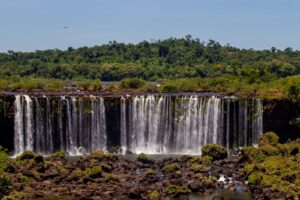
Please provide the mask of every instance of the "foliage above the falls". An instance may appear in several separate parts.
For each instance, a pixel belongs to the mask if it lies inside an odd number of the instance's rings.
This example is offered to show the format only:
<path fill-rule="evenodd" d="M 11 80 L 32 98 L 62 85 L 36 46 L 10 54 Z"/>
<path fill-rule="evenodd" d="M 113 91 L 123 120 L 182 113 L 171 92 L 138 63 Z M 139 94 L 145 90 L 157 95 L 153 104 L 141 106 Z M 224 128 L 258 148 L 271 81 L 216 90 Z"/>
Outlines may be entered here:
<path fill-rule="evenodd" d="M 90 48 L 86 47 L 75 49 L 70 47 L 66 52 L 57 49 L 32 52 L 9 52 L 0 54 L 0 89 L 9 90 L 43 89 L 48 90 L 64 90 L 67 84 L 72 81 L 71 85 L 85 91 L 99 91 L 102 87 L 101 81 L 118 81 L 125 79 L 120 87 L 110 86 L 106 89 L 113 91 L 119 91 L 123 89 L 133 88 L 144 91 L 165 92 L 196 91 L 207 91 L 227 93 L 233 93 L 246 96 L 258 96 L 275 98 L 288 97 L 294 99 L 299 99 L 300 87 L 299 79 L 300 69 L 300 52 L 288 48 L 281 50 L 274 48 L 266 50 L 241 49 L 227 45 L 222 46 L 219 42 L 211 40 L 206 43 L 191 37 L 184 38 L 172 38 L 150 42 L 144 41 L 137 44 L 127 44 L 115 42 Z M 149 81 L 156 81 L 166 83 L 160 88 L 155 88 L 148 84 L 141 85 L 142 81 L 136 82 L 137 78 Z M 135 84 L 128 84 L 135 81 Z M 131 80 L 126 78 L 136 78 Z"/>

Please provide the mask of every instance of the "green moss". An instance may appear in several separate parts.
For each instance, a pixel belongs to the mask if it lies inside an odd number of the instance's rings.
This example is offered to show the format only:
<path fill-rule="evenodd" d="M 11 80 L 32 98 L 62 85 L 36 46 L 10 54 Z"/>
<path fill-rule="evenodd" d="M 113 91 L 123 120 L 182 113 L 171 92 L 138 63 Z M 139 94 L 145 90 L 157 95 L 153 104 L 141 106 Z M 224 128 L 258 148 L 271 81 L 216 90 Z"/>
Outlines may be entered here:
<path fill-rule="evenodd" d="M 278 148 L 269 144 L 266 144 L 262 146 L 261 145 L 260 150 L 261 152 L 268 156 L 272 156 L 279 155 L 279 153 L 280 153 Z"/>
<path fill-rule="evenodd" d="M 196 178 L 202 183 L 203 187 L 209 187 L 213 188 L 216 186 L 214 185 L 217 181 L 217 178 L 213 176 L 207 177 L 209 176 L 204 176 L 204 175 L 200 173 L 197 173 L 192 176 L 195 178 Z"/>
<path fill-rule="evenodd" d="M 39 162 L 43 162 L 43 158 L 42 156 L 31 151 L 24 151 L 21 155 L 16 158 L 17 161 L 32 160 L 33 160 L 38 163 Z"/>
<path fill-rule="evenodd" d="M 162 172 L 166 173 L 170 172 L 174 172 L 180 170 L 180 168 L 179 164 L 175 163 L 170 163 L 172 164 L 169 164 L 164 167 L 163 166 Z"/>
<path fill-rule="evenodd" d="M 143 163 L 150 163 L 152 160 L 148 158 L 146 154 L 142 153 L 140 153 L 137 158 L 137 160 Z"/>
<path fill-rule="evenodd" d="M 196 157 L 191 160 L 191 163 L 202 164 L 206 165 L 210 165 L 212 162 L 212 158 L 209 156 L 203 156 L 199 157 Z"/>
<path fill-rule="evenodd" d="M 103 171 L 107 172 L 111 172 L 112 168 L 111 166 L 106 163 L 101 163 L 100 166 Z"/>
<path fill-rule="evenodd" d="M 212 158 L 212 160 L 219 160 L 223 159 L 227 157 L 227 151 L 223 146 L 216 144 L 208 144 L 204 146 L 203 145 L 202 151 L 202 155 L 204 156 L 208 156 Z"/>
<path fill-rule="evenodd" d="M 166 189 L 165 190 L 166 193 L 169 194 L 174 195 L 187 194 L 191 192 L 189 189 L 183 186 L 173 185 L 168 185 Z"/>
<path fill-rule="evenodd" d="M 58 151 L 50 155 L 51 158 L 60 160 L 64 160 L 66 158 L 66 154 L 65 151 L 61 150 L 62 151 Z"/>
<path fill-rule="evenodd" d="M 298 151 L 298 148 L 300 144 L 300 141 L 295 141 L 289 142 L 285 144 L 278 144 L 276 137 L 273 133 L 269 133 L 264 139 L 261 139 L 261 143 L 258 149 L 249 148 L 243 148 L 242 152 L 243 156 L 254 157 L 250 162 L 251 163 L 246 164 L 241 172 L 242 173 L 247 176 L 248 184 L 255 184 L 264 186 L 271 187 L 273 191 L 282 192 L 286 193 L 288 195 L 293 196 L 298 195 L 300 186 L 300 167 L 299 163 L 300 159 L 300 155 L 298 152 L 295 156 L 294 153 Z M 257 159 L 258 155 L 264 155 L 264 160 Z"/>
<path fill-rule="evenodd" d="M 276 146 L 278 144 L 279 138 L 276 134 L 277 133 L 272 132 L 268 132 L 262 135 L 261 136 L 259 139 L 259 146 L 267 145 L 268 144 L 274 146 Z"/>
<path fill-rule="evenodd" d="M 88 156 L 88 159 L 94 159 L 100 162 L 104 160 L 116 160 L 117 158 L 117 156 L 109 153 L 105 153 L 104 151 L 96 151 L 92 153 Z"/>
<path fill-rule="evenodd" d="M 84 172 L 84 173 L 87 177 L 94 178 L 98 178 L 102 176 L 102 168 L 100 166 L 96 166 L 96 167 L 86 169 Z"/>
<path fill-rule="evenodd" d="M 149 168 L 146 168 L 146 174 L 149 175 L 153 175 L 154 173 L 153 169 Z"/>
<path fill-rule="evenodd" d="M 3 149 L 0 145 L 0 174 L 1 174 L 4 168 L 6 163 L 9 161 L 9 157 L 5 149 Z"/>
<path fill-rule="evenodd" d="M 207 166 L 200 164 L 192 164 L 191 169 L 196 172 L 201 172 L 202 171 L 207 170 Z"/>
<path fill-rule="evenodd" d="M 251 173 L 248 177 L 248 182 L 251 184 L 260 184 L 262 181 L 263 177 L 263 173 L 261 172 L 253 172 L 255 173 Z"/>
<path fill-rule="evenodd" d="M 158 191 L 156 190 L 152 190 L 154 191 L 148 191 L 148 199 L 152 200 L 156 200 L 159 199 L 160 196 Z"/>
<path fill-rule="evenodd" d="M 109 174 L 104 177 L 104 181 L 107 183 L 119 181 L 119 178 L 116 176 L 112 174 Z"/>

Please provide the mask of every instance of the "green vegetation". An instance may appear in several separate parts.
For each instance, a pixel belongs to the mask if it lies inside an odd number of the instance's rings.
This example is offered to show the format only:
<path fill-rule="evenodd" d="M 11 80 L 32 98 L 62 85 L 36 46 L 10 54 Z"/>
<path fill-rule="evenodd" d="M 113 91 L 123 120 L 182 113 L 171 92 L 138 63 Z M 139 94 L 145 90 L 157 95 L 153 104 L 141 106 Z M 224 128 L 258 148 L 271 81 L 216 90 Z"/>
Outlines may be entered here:
<path fill-rule="evenodd" d="M 5 192 L 6 192 L 6 188 L 10 185 L 12 184 L 11 178 L 4 172 L 4 169 L 6 164 L 9 160 L 8 154 L 7 153 L 5 149 L 3 149 L 0 145 L 0 199 Z"/>
<path fill-rule="evenodd" d="M 152 190 L 154 191 L 148 191 L 148 197 L 150 200 L 154 200 L 159 199 L 159 195 L 160 196 L 158 191 L 156 190 Z"/>
<path fill-rule="evenodd" d="M 107 44 L 90 48 L 86 47 L 75 49 L 71 47 L 64 51 L 57 50 L 59 49 L 31 52 L 16 52 L 0 53 L 0 90 L 26 90 L 30 89 L 59 90 L 65 89 L 66 85 L 75 86 L 81 90 L 100 91 L 103 87 L 100 81 L 122 81 L 120 86 L 110 86 L 106 89 L 115 92 L 125 89 L 136 89 L 144 91 L 172 92 L 185 91 L 207 91 L 229 93 L 248 96 L 257 96 L 269 98 L 289 98 L 295 100 L 300 99 L 300 52 L 288 48 L 281 50 L 274 48 L 266 50 L 241 49 L 227 45 L 222 45 L 212 39 L 205 43 L 188 35 L 184 38 L 172 38 L 150 42 L 144 41 L 137 44 L 126 44 L 113 41 Z M 162 82 L 161 87 L 156 88 L 142 80 Z"/>
<path fill-rule="evenodd" d="M 61 150 L 62 151 L 58 151 L 51 154 L 50 157 L 53 159 L 64 160 L 66 158 L 66 154 L 65 151 Z"/>
<path fill-rule="evenodd" d="M 119 178 L 116 176 L 112 174 L 109 174 L 105 176 L 104 179 L 104 180 L 106 183 L 119 181 Z"/>
<path fill-rule="evenodd" d="M 121 82 L 121 86 L 122 88 L 133 89 L 137 89 L 142 87 L 147 83 L 143 80 L 138 78 L 125 78 L 127 79 L 122 79 Z"/>
<path fill-rule="evenodd" d="M 150 163 L 153 161 L 149 158 L 148 158 L 146 154 L 142 153 L 140 153 L 137 158 L 137 160 L 143 163 L 148 164 L 146 163 Z"/>
<path fill-rule="evenodd" d="M 166 193 L 176 196 L 183 194 L 187 194 L 191 192 L 189 189 L 183 186 L 173 185 L 168 185 L 166 189 Z"/>
<path fill-rule="evenodd" d="M 212 158 L 210 159 L 214 160 L 212 161 L 219 160 L 223 159 L 227 157 L 227 151 L 223 146 L 216 144 L 208 144 L 204 146 L 203 145 L 202 151 L 202 155 L 204 156 L 208 156 Z"/>
<path fill-rule="evenodd" d="M 197 164 L 210 165 L 212 163 L 212 159 L 211 157 L 206 155 L 207 156 L 196 157 L 192 159 L 191 158 L 191 163 Z"/>
<path fill-rule="evenodd" d="M 169 164 L 163 167 L 162 170 L 164 173 L 173 172 L 180 170 L 180 168 L 179 164 L 175 163 L 170 163 L 172 164 Z"/>
<path fill-rule="evenodd" d="M 278 144 L 278 136 L 274 133 L 270 132 L 261 136 L 258 148 L 252 147 L 243 147 L 242 152 L 241 160 L 246 161 L 245 167 L 241 170 L 243 174 L 247 177 L 249 184 L 253 184 L 260 185 L 267 187 L 271 187 L 272 191 L 277 191 L 285 193 L 287 195 L 287 199 L 300 195 L 300 164 L 300 140 L 292 141 L 285 144 Z"/>

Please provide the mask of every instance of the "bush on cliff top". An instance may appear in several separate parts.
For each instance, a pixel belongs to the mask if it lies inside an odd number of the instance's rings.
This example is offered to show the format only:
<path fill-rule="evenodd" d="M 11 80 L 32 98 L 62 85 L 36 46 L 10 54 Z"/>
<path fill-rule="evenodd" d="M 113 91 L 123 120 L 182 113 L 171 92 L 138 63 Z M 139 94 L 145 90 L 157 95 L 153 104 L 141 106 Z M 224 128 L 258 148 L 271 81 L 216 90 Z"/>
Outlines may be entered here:
<path fill-rule="evenodd" d="M 145 84 L 146 86 L 146 81 L 143 80 L 138 78 L 128 78 L 121 80 L 121 86 L 122 88 L 131 89 L 135 89 L 143 87 Z"/>

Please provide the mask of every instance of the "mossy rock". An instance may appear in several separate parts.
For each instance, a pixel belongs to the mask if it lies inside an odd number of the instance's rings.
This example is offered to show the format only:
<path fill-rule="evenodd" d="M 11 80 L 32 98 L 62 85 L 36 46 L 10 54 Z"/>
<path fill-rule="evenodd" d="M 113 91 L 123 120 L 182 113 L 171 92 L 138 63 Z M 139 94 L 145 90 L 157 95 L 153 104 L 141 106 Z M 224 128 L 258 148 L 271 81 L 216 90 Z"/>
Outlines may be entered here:
<path fill-rule="evenodd" d="M 159 199 L 160 196 L 158 191 L 156 190 L 152 190 L 154 191 L 148 191 L 148 199 L 152 200 L 156 200 Z"/>
<path fill-rule="evenodd" d="M 108 153 L 103 152 L 105 151 L 94 151 L 96 152 L 92 152 L 88 157 L 88 159 L 95 159 L 99 161 L 100 162 L 104 160 L 110 161 L 114 161 L 118 159 L 119 158 L 115 155 Z"/>
<path fill-rule="evenodd" d="M 138 154 L 137 161 L 139 161 L 145 164 L 148 164 L 153 163 L 153 159 L 152 161 L 151 159 L 147 157 L 147 155 L 143 153 L 139 153 L 141 154 Z"/>
<path fill-rule="evenodd" d="M 210 165 L 212 162 L 212 158 L 209 156 L 199 156 L 201 157 L 196 157 L 190 160 L 191 163 L 199 164 Z"/>
<path fill-rule="evenodd" d="M 102 168 L 100 166 L 96 166 L 96 167 L 86 169 L 84 172 L 84 174 L 87 176 L 85 177 L 94 178 L 98 178 L 102 177 Z"/>
<path fill-rule="evenodd" d="M 172 163 L 170 164 L 169 164 L 163 167 L 162 172 L 166 173 L 173 172 L 180 170 L 180 167 L 178 163 Z"/>
<path fill-rule="evenodd" d="M 280 154 L 280 153 L 279 149 L 275 146 L 273 146 L 270 144 L 266 144 L 262 146 L 260 146 L 260 151 L 264 153 L 265 155 L 270 156 L 275 156 Z"/>
<path fill-rule="evenodd" d="M 184 194 L 188 194 L 192 191 L 187 188 L 187 187 L 175 185 L 168 185 L 165 190 L 165 191 L 167 194 L 176 196 Z"/>
<path fill-rule="evenodd" d="M 262 146 L 268 144 L 274 146 L 276 146 L 278 144 L 279 138 L 276 133 L 272 132 L 268 132 L 262 135 L 261 136 L 259 139 L 259 146 Z"/>
<path fill-rule="evenodd" d="M 217 144 L 208 144 L 204 146 L 203 145 L 202 152 L 202 156 L 207 156 L 211 157 L 213 161 L 218 160 L 219 160 L 227 158 L 228 154 L 226 149 L 222 146 Z"/>
<path fill-rule="evenodd" d="M 253 172 L 255 173 L 251 173 L 248 177 L 248 183 L 251 184 L 256 184 L 256 185 L 261 183 L 263 178 L 263 173 L 261 172 Z"/>
<path fill-rule="evenodd" d="M 208 169 L 208 167 L 204 165 L 200 164 L 192 164 L 191 169 L 196 172 L 201 172 L 209 170 Z"/>
<path fill-rule="evenodd" d="M 49 156 L 51 157 L 50 158 L 54 159 L 57 160 L 55 159 L 60 160 L 65 160 L 66 158 L 66 152 L 62 150 L 60 151 L 55 152 Z"/>
<path fill-rule="evenodd" d="M 21 155 L 16 158 L 17 161 L 32 160 L 33 160 L 38 163 L 41 162 L 43 162 L 43 157 L 40 155 L 31 151 L 24 151 Z"/>
<path fill-rule="evenodd" d="M 100 166 L 103 171 L 107 172 L 111 172 L 112 171 L 112 167 L 106 163 L 101 163 Z"/>
<path fill-rule="evenodd" d="M 109 174 L 105 176 L 104 179 L 104 180 L 106 183 L 115 182 L 119 181 L 119 179 L 116 175 L 110 174 Z"/>

